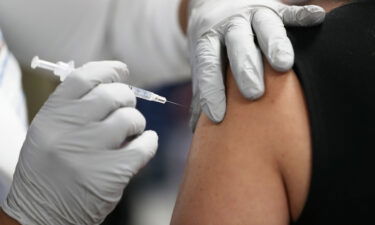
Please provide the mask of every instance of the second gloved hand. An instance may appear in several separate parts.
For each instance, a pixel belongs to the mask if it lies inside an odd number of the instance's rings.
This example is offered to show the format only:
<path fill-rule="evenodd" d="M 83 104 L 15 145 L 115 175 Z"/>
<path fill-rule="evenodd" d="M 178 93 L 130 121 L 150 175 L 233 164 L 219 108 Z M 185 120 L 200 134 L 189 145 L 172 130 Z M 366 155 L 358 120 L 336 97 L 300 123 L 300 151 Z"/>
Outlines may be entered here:
<path fill-rule="evenodd" d="M 125 83 L 129 75 L 126 65 L 119 62 L 98 62 L 88 64 L 74 71 L 53 93 L 32 122 L 22 149 L 10 193 L 3 207 L 4 211 L 22 224 L 34 225 L 63 225 L 70 224 L 91 225 L 100 224 L 113 209 L 121 198 L 124 189 L 130 180 L 152 157 L 156 152 L 158 137 L 154 131 L 144 131 L 146 122 L 142 114 L 135 109 L 136 99 L 133 93 Z"/>
<path fill-rule="evenodd" d="M 325 11 L 319 6 L 290 6 L 283 4 L 276 0 L 190 0 L 188 34 L 193 76 L 193 96 L 191 125 L 194 126 L 202 110 L 213 122 L 219 122 L 223 120 L 226 109 L 226 101 L 223 71 L 225 67 L 224 63 L 226 56 L 222 54 L 225 45 L 233 74 L 240 91 L 247 99 L 253 100 L 262 96 L 265 90 L 263 74 L 262 52 L 273 68 L 281 72 L 291 69 L 294 62 L 294 52 L 290 41 L 287 36 L 284 24 L 288 26 L 307 26 L 316 25 L 324 21 Z M 255 42 L 256 35 L 259 47 Z"/>

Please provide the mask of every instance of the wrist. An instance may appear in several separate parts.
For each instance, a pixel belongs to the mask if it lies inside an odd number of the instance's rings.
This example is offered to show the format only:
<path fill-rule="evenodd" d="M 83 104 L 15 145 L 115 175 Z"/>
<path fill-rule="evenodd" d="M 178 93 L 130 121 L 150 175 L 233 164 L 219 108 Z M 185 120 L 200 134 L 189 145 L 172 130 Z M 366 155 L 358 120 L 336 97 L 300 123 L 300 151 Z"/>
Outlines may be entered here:
<path fill-rule="evenodd" d="M 3 225 L 20 225 L 19 223 L 8 215 L 0 208 L 0 224 Z"/>

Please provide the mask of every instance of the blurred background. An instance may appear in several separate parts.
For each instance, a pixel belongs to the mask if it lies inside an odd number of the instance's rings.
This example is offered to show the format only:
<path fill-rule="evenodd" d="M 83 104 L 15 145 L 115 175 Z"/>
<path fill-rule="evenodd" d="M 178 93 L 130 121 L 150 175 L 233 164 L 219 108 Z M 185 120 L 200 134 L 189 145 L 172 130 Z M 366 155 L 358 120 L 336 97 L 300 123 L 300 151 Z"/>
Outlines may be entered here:
<path fill-rule="evenodd" d="M 165 105 L 144 101 L 138 99 L 137 108 L 145 115 L 147 122 L 147 129 L 155 130 L 159 136 L 159 146 L 157 154 L 151 162 L 142 172 L 133 179 L 124 193 L 124 196 L 119 204 L 112 214 L 109 215 L 103 224 L 108 225 L 164 225 L 169 224 L 177 195 L 179 186 L 182 180 L 182 175 L 191 141 L 192 133 L 188 126 L 189 112 L 188 108 L 180 107 L 170 104 Z M 44 102 L 59 83 L 58 79 L 40 70 L 32 70 L 27 68 L 23 68 L 23 84 L 26 96 L 30 122 Z M 151 90 L 163 96 L 172 101 L 176 102 L 189 107 L 191 96 L 191 90 L 190 83 L 180 83 L 168 86 L 164 86 Z"/>

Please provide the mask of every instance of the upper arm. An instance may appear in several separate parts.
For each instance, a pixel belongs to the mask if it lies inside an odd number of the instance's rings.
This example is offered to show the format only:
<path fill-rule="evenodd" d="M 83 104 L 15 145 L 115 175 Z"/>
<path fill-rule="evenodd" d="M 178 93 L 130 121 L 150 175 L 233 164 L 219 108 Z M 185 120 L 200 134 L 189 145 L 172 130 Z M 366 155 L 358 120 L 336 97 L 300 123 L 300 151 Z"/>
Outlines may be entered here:
<path fill-rule="evenodd" d="M 229 71 L 227 82 L 227 115 L 221 124 L 213 124 L 204 115 L 200 119 L 194 137 L 184 181 L 180 193 L 174 213 L 172 224 L 218 224 L 222 225 L 239 224 L 252 224 L 279 225 L 288 224 L 294 207 L 305 200 L 289 196 L 301 193 L 307 189 L 308 166 L 309 154 L 309 137 L 307 115 L 301 90 L 297 78 L 292 71 L 282 75 L 277 74 L 266 66 L 266 95 L 258 101 L 251 102 L 243 98 L 237 90 Z M 297 181 L 303 185 L 294 185 Z M 299 149 L 302 154 L 295 154 Z M 297 178 L 290 179 L 293 175 Z"/>

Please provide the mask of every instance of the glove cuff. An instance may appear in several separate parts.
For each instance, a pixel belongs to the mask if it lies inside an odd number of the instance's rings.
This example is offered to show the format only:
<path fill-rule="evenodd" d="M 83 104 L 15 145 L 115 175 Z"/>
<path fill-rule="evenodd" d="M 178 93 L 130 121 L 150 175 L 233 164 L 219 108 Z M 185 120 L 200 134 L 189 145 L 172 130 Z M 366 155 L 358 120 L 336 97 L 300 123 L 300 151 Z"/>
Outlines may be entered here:
<path fill-rule="evenodd" d="M 70 224 L 79 224 L 77 223 L 72 223 L 66 220 L 66 218 L 61 215 L 56 213 L 57 211 L 46 201 L 45 201 L 43 196 L 48 195 L 48 193 L 42 193 L 36 188 L 34 183 L 32 182 L 24 171 L 22 157 L 18 164 L 14 175 L 14 179 L 9 193 L 6 199 L 3 203 L 2 207 L 3 211 L 11 217 L 16 220 L 23 225 L 48 225 L 53 224 L 57 225 Z"/>

